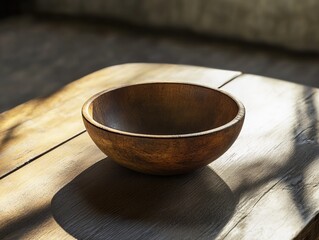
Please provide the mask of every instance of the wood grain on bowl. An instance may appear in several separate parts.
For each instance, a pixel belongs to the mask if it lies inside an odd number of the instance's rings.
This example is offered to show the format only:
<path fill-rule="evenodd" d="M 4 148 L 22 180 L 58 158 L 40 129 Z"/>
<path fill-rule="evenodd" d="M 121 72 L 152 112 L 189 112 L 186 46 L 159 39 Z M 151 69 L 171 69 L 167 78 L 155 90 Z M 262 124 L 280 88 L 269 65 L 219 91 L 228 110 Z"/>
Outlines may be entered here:
<path fill-rule="evenodd" d="M 178 83 L 165 83 L 154 83 L 130 85 L 102 92 L 89 99 L 84 105 L 82 110 L 85 127 L 95 143 L 105 154 L 118 163 L 133 170 L 146 173 L 165 175 L 185 173 L 206 165 L 219 157 L 230 147 L 237 137 L 243 124 L 245 114 L 243 105 L 237 100 L 228 94 L 219 90 L 192 84 Z"/>

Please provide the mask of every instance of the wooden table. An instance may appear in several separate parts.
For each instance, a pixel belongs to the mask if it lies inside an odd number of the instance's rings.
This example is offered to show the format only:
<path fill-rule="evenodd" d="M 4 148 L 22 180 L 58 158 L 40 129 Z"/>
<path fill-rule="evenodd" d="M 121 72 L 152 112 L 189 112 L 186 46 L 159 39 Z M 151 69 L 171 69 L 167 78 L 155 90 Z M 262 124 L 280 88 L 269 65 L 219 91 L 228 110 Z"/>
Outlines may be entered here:
<path fill-rule="evenodd" d="M 0 115 L 0 239 L 100 239 L 293 239 L 316 239 L 319 235 L 319 143 L 319 90 L 274 79 L 235 72 L 197 67 L 159 64 L 127 64 L 107 68 L 87 76 L 66 86 L 47 98 L 33 100 Z M 223 156 L 208 166 L 191 174 L 172 177 L 159 177 L 140 174 L 125 169 L 108 160 L 97 148 L 84 130 L 80 112 L 83 102 L 96 92 L 122 84 L 148 82 L 154 81 L 190 82 L 223 89 L 238 97 L 246 107 L 246 118 L 243 129 L 237 141 Z"/>

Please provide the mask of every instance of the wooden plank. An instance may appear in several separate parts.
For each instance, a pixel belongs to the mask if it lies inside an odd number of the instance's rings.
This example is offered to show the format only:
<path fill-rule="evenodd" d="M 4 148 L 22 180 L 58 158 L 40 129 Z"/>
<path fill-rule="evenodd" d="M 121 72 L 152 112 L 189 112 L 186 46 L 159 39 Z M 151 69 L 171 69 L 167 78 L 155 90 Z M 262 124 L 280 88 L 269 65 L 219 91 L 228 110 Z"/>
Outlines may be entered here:
<path fill-rule="evenodd" d="M 84 130 L 80 112 L 82 106 L 85 100 L 94 94 L 105 89 L 130 83 L 137 83 L 159 81 L 172 81 L 181 82 L 198 83 L 213 87 L 217 87 L 222 85 L 226 82 L 240 74 L 236 72 L 189 66 L 165 64 L 126 64 L 110 67 L 96 72 L 66 86 L 51 96 L 44 99 L 36 99 L 26 103 L 0 115 L 0 178 L 64 141 L 74 136 Z"/>
<path fill-rule="evenodd" d="M 0 239 L 39 239 L 43 236 L 43 239 L 68 239 L 69 235 L 56 223 L 52 217 L 51 200 L 53 196 L 61 187 L 95 162 L 106 156 L 98 150 L 85 133 L 45 155 L 38 161 L 34 161 L 6 177 L 0 181 L 1 196 L 0 201 Z"/>
<path fill-rule="evenodd" d="M 225 89 L 231 92 L 244 102 L 247 111 L 246 122 L 239 138 L 227 153 L 209 166 L 193 174 L 174 177 L 154 177 L 136 173 L 122 168 L 109 161 L 93 144 L 86 133 L 79 136 L 13 173 L 0 181 L 0 191 L 4 197 L 0 199 L 0 238 L 23 238 L 27 239 L 50 238 L 62 239 L 70 237 L 96 239 L 102 238 L 117 239 L 153 239 L 157 238 L 172 239 L 194 238 L 205 239 L 291 239 L 299 233 L 315 215 L 319 208 L 319 152 L 318 148 L 319 90 L 257 76 L 245 75 L 226 85 Z"/>
<path fill-rule="evenodd" d="M 242 100 L 247 110 L 246 121 L 240 138 L 230 151 L 225 154 L 221 159 L 211 165 L 218 175 L 225 180 L 236 196 L 240 197 L 235 214 L 220 234 L 218 239 L 291 239 L 299 233 L 316 214 L 319 209 L 319 147 L 318 143 L 319 135 L 319 90 L 303 86 L 249 75 L 245 75 L 226 85 L 224 89 L 231 92 Z"/>
<path fill-rule="evenodd" d="M 15 238 L 32 239 L 45 238 L 64 239 L 69 237 L 58 224 L 63 225 L 68 231 L 72 228 L 71 234 L 78 239 L 134 239 L 145 230 L 145 238 L 149 239 L 147 231 L 152 231 L 168 239 L 174 236 L 178 237 L 197 236 L 214 222 L 218 226 L 218 220 L 223 220 L 225 215 L 218 216 L 220 210 L 219 206 L 227 204 L 230 210 L 235 207 L 235 200 L 226 184 L 208 167 L 197 173 L 183 176 L 171 177 L 159 177 L 144 175 L 127 170 L 117 165 L 103 155 L 92 142 L 86 132 L 80 136 L 63 145 L 42 157 L 39 161 L 35 161 L 4 178 L 0 184 L 0 191 L 6 197 L 0 199 L 0 239 Z M 74 213 L 74 206 L 81 213 L 74 217 L 79 220 L 84 219 L 76 225 L 70 218 Z M 192 221 L 197 221 L 195 228 L 188 226 Z M 188 212 L 185 213 L 185 207 L 189 207 Z M 215 197 L 219 197 L 216 201 L 211 201 Z M 84 235 L 78 232 L 79 230 L 83 230 Z M 74 195 L 80 194 L 79 199 Z M 117 211 L 125 216 L 118 215 Z M 91 168 L 84 170 L 92 164 Z M 231 214 L 225 217 L 230 218 Z M 66 184 L 65 188 L 60 188 Z M 213 220 L 212 215 L 216 216 Z"/>

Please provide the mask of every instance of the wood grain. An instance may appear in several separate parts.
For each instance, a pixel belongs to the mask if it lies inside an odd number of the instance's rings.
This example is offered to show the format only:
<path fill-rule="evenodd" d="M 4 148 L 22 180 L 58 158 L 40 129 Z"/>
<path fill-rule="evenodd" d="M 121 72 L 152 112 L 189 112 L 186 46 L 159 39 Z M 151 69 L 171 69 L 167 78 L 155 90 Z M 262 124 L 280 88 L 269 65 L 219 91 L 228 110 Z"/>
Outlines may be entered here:
<path fill-rule="evenodd" d="M 160 64 L 126 64 L 107 68 L 89 75 L 81 79 L 66 86 L 56 93 L 44 99 L 36 99 L 26 103 L 0 115 L 0 178 L 22 165 L 29 162 L 64 141 L 84 131 L 84 127 L 81 118 L 80 110 L 84 102 L 92 95 L 100 91 L 117 86 L 133 83 L 139 83 L 157 81 L 170 81 L 195 83 L 199 83 L 208 86 L 218 87 L 240 74 L 239 72 L 225 71 L 199 67 L 193 67 L 180 65 Z"/>
<path fill-rule="evenodd" d="M 6 197 L 0 199 L 1 216 L 0 221 L 0 239 L 37 239 L 42 238 L 67 239 L 71 238 L 58 224 L 62 225 L 64 229 L 77 239 L 134 239 L 145 231 L 145 224 L 149 234 L 167 238 L 185 239 L 190 236 L 197 237 L 208 231 L 211 237 L 224 226 L 231 216 L 238 201 L 223 180 L 211 169 L 207 167 L 192 174 L 173 177 L 157 177 L 140 174 L 124 169 L 105 157 L 92 142 L 86 132 L 80 136 L 72 140 L 42 157 L 40 161 L 35 161 L 1 180 L 0 190 Z M 124 218 L 129 220 L 117 221 Z"/>
<path fill-rule="evenodd" d="M 0 237 L 34 239 L 41 238 L 50 238 L 65 239 L 74 237 L 80 239 L 88 236 L 92 239 L 119 237 L 149 239 L 162 238 L 181 239 L 188 234 L 191 239 L 291 239 L 298 235 L 319 209 L 319 151 L 318 147 L 319 91 L 299 85 L 250 75 L 244 75 L 223 87 L 242 100 L 247 110 L 246 122 L 238 139 L 226 154 L 199 172 L 179 178 L 152 178 L 148 176 L 131 172 L 111 163 L 95 146 L 85 133 L 68 142 L 1 180 L 0 191 L 4 198 L 0 198 Z M 219 225 L 213 220 L 218 219 Z"/>
<path fill-rule="evenodd" d="M 65 144 L 18 170 L 0 181 L 1 196 L 6 196 L 0 198 L 0 239 L 70 239 L 70 237 L 56 222 L 52 217 L 51 200 L 54 195 L 62 186 L 66 184 L 84 170 L 89 167 L 97 161 L 106 157 L 103 153 L 98 150 L 89 138 L 85 133 Z"/>
<path fill-rule="evenodd" d="M 132 85 L 119 88 L 96 95 L 85 103 L 82 110 L 84 124 L 88 133 L 97 146 L 108 156 L 122 166 L 139 172 L 160 175 L 169 175 L 186 173 L 205 166 L 216 159 L 227 151 L 237 138 L 244 122 L 245 111 L 243 105 L 233 97 L 219 90 L 191 84 L 171 83 L 151 83 L 145 84 Z"/>
<path fill-rule="evenodd" d="M 281 239 L 291 239 L 298 234 L 315 215 L 319 208 L 319 147 L 318 143 L 319 115 L 319 91 L 308 87 L 251 75 L 245 75 L 226 85 L 224 90 L 229 91 L 242 100 L 247 110 L 246 121 L 239 139 L 227 153 L 211 165 L 216 172 L 229 186 L 236 195 L 241 197 L 234 216 L 220 234 L 219 239 L 257 239 Z"/>

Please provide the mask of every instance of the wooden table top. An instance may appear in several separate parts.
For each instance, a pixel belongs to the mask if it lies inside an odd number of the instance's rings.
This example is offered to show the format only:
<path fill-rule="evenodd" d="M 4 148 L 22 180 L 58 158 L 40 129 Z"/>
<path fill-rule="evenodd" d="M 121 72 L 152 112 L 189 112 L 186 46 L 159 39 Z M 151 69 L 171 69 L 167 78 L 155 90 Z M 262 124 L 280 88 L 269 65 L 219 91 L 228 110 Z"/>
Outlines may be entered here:
<path fill-rule="evenodd" d="M 162 64 L 126 64 L 107 68 L 87 76 L 66 86 L 47 98 L 33 100 L 0 115 L 0 239 L 200 239 L 319 239 L 319 90 L 312 88 L 275 79 L 229 71 L 189 66 Z M 226 90 L 242 101 L 246 108 L 246 119 L 240 136 L 231 148 L 221 157 L 206 167 L 190 174 L 170 177 L 151 176 L 137 173 L 123 168 L 110 161 L 94 144 L 85 131 L 81 116 L 81 107 L 85 100 L 95 93 L 108 88 L 131 83 L 153 82 L 166 81 L 195 83 Z"/>

